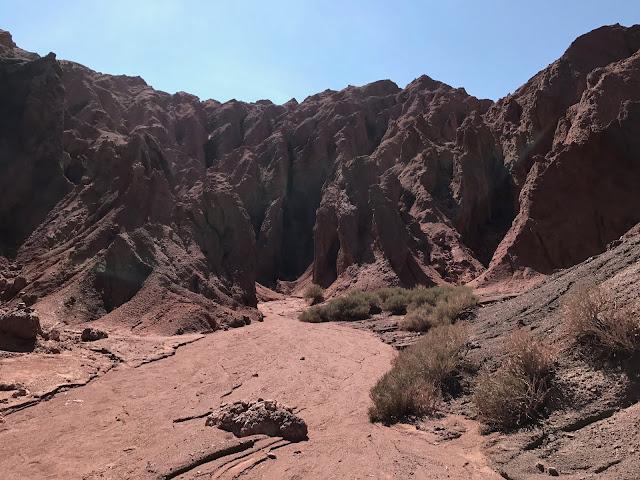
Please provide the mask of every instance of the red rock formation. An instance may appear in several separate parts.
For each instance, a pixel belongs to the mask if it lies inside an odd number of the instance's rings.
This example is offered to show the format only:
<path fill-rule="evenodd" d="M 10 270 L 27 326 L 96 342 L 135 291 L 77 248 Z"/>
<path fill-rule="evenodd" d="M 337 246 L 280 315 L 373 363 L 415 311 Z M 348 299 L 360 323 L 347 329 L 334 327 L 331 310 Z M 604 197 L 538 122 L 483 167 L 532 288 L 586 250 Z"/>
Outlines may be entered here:
<path fill-rule="evenodd" d="M 511 97 L 499 102 L 485 116 L 494 126 L 502 124 L 501 139 L 506 161 L 511 164 L 515 188 L 519 193 L 519 214 L 495 253 L 487 272 L 474 283 L 480 286 L 488 286 L 512 279 L 535 279 L 556 269 L 566 268 L 604 251 L 608 243 L 622 235 L 640 220 L 640 145 L 637 134 L 640 117 L 640 26 L 626 28 L 618 26 L 600 28 L 577 39 L 560 59 L 535 77 Z M 509 110 L 521 112 L 519 122 L 510 127 L 496 119 L 505 119 Z M 508 106 L 515 101 L 522 107 Z"/>
<path fill-rule="evenodd" d="M 0 117 L 0 188 L 0 294 L 5 301 L 36 300 L 42 319 L 81 322 L 89 320 L 169 333 L 245 324 L 257 317 L 255 280 L 269 287 L 309 272 L 314 281 L 334 291 L 354 287 L 474 282 L 481 287 L 531 279 L 574 264 L 602 250 L 640 220 L 638 145 L 640 27 L 604 27 L 577 39 L 563 56 L 514 93 L 494 104 L 424 76 L 401 89 L 388 80 L 319 94 L 286 104 L 203 101 L 185 93 L 171 95 L 153 90 L 141 78 L 100 74 L 74 63 L 18 50 L 6 32 L 0 32 L 0 100 L 10 107 Z"/>

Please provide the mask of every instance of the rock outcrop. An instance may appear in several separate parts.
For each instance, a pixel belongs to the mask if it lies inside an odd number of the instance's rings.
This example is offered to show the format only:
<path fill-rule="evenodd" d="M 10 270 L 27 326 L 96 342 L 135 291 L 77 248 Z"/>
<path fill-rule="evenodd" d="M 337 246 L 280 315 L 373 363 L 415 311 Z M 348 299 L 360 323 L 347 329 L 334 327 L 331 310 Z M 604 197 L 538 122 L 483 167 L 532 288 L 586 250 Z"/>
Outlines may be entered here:
<path fill-rule="evenodd" d="M 277 436 L 295 442 L 307 440 L 307 425 L 300 417 L 294 414 L 291 408 L 284 406 L 273 400 L 259 400 L 255 402 L 236 402 L 232 404 L 225 404 L 208 416 L 205 422 L 207 426 L 214 426 L 224 430 L 232 432 L 235 436 L 240 437 L 262 434 L 270 436 Z"/>
<path fill-rule="evenodd" d="M 560 268 L 565 268 L 603 250 L 640 220 L 640 146 L 636 133 L 640 120 L 640 27 L 615 26 L 600 28 L 576 40 L 562 57 L 511 95 L 493 104 L 423 75 L 402 89 L 389 80 L 322 93 L 283 104 L 203 101 L 183 92 L 172 95 L 152 89 L 139 77 L 105 75 L 49 54 L 43 58 L 17 48 L 7 32 L 0 32 L 0 102 L 8 107 L 0 114 L 0 294 L 3 302 L 36 301 L 44 321 L 80 323 L 95 320 L 144 332 L 178 333 L 240 326 L 257 319 L 255 281 L 270 287 L 305 276 L 334 292 L 350 288 L 472 282 L 474 286 L 516 290 Z"/>
<path fill-rule="evenodd" d="M 39 317 L 32 309 L 26 308 L 22 308 L 0 313 L 0 337 L 9 337 L 9 339 L 35 341 L 38 334 L 42 334 Z"/>
<path fill-rule="evenodd" d="M 498 102 L 484 117 L 494 130 L 498 129 L 505 159 L 513 173 L 514 192 L 518 193 L 517 216 L 495 253 L 488 270 L 476 283 L 481 287 L 512 278 L 535 277 L 569 267 L 606 250 L 607 244 L 622 235 L 640 220 L 640 145 L 636 134 L 640 118 L 640 26 L 625 28 L 617 25 L 598 29 L 577 39 L 562 57 L 510 96 Z"/>

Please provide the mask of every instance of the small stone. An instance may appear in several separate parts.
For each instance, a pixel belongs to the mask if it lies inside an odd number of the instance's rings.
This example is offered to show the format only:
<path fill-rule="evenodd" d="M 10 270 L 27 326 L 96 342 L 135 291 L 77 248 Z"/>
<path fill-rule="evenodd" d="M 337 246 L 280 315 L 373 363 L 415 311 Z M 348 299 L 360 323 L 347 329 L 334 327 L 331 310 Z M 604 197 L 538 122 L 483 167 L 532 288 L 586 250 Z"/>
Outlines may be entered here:
<path fill-rule="evenodd" d="M 90 327 L 84 329 L 81 335 L 81 340 L 85 342 L 96 341 L 101 339 L 108 338 L 108 334 L 101 330 L 94 328 Z"/>
<path fill-rule="evenodd" d="M 9 391 L 18 390 L 24 387 L 21 383 L 14 382 L 10 382 L 8 383 L 0 383 L 0 391 Z"/>
<path fill-rule="evenodd" d="M 61 336 L 59 330 L 55 328 L 51 328 L 47 333 L 47 336 L 49 340 L 56 341 L 60 341 Z"/>
<path fill-rule="evenodd" d="M 29 391 L 25 388 L 20 388 L 12 394 L 12 397 L 15 398 L 26 396 L 28 395 Z"/>
<path fill-rule="evenodd" d="M 268 453 L 267 456 L 267 458 L 271 459 L 275 459 L 277 458 L 275 454 L 273 453 Z"/>
<path fill-rule="evenodd" d="M 545 468 L 543 464 L 539 462 L 536 465 L 536 467 L 539 471 L 544 472 Z"/>
<path fill-rule="evenodd" d="M 548 470 L 549 475 L 552 476 L 559 476 L 559 473 L 556 468 L 552 467 L 549 467 Z"/>
<path fill-rule="evenodd" d="M 304 355 L 303 357 L 300 357 L 301 362 L 302 361 L 306 360 L 305 359 Z"/>
<path fill-rule="evenodd" d="M 256 377 L 260 376 L 257 374 L 259 373 L 255 373 L 251 376 Z"/>

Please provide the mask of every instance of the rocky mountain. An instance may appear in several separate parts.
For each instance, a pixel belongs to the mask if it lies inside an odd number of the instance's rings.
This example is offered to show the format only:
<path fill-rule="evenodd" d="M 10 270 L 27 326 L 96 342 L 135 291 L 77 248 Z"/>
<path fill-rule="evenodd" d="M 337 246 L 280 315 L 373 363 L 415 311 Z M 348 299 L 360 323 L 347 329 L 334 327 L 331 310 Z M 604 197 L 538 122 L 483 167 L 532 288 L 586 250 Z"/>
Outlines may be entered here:
<path fill-rule="evenodd" d="M 283 104 L 203 101 L 183 92 L 172 95 L 152 89 L 141 78 L 100 74 L 73 62 L 55 60 L 53 53 L 43 57 L 18 49 L 7 32 L 0 32 L 0 159 L 0 294 L 4 303 L 35 303 L 44 322 L 101 322 L 141 332 L 182 333 L 243 325 L 257 318 L 255 281 L 270 287 L 305 276 L 333 292 L 393 284 L 469 283 L 485 290 L 520 290 L 558 269 L 568 267 L 600 252 L 640 221 L 640 27 L 602 27 L 577 39 L 562 57 L 509 96 L 493 103 L 424 76 L 401 89 L 390 80 L 323 93 Z"/>

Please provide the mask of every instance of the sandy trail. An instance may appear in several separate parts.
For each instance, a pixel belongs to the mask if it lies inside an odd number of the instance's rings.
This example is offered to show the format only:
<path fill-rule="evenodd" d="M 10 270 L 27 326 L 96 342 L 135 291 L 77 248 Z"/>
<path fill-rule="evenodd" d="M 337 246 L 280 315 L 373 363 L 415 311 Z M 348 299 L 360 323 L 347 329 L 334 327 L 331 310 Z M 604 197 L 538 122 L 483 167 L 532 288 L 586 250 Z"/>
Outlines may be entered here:
<path fill-rule="evenodd" d="M 340 324 L 304 324 L 295 319 L 304 304 L 295 298 L 261 304 L 266 321 L 240 329 L 215 333 L 179 349 L 173 356 L 140 366 L 120 365 L 87 385 L 57 395 L 50 400 L 7 416 L 0 428 L 0 476 L 4 479 L 99 478 L 160 478 L 178 464 L 191 465 L 201 452 L 213 452 L 212 460 L 190 469 L 176 478 L 357 479 L 375 478 L 388 479 L 500 479 L 488 466 L 479 446 L 483 443 L 475 423 L 459 417 L 447 417 L 437 421 L 441 426 L 453 425 L 464 433 L 454 440 L 444 441 L 441 436 L 406 425 L 389 427 L 368 423 L 369 388 L 389 367 L 395 351 L 369 333 Z M 203 417 L 174 424 L 177 418 L 202 415 L 224 401 L 258 398 L 272 398 L 295 407 L 309 425 L 309 441 L 293 444 L 272 438 L 255 438 L 248 447 L 229 433 L 205 426 Z"/>

